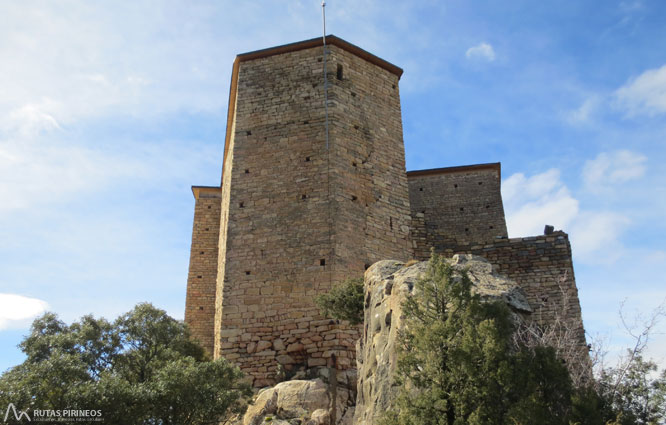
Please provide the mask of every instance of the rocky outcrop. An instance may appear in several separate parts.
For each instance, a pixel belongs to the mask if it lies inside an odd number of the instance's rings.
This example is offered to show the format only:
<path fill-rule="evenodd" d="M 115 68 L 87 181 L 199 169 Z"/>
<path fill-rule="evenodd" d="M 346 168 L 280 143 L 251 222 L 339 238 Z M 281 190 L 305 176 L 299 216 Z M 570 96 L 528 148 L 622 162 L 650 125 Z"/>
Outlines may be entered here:
<path fill-rule="evenodd" d="M 297 379 L 283 382 L 271 387 L 260 390 L 242 418 L 232 422 L 235 425 L 332 425 L 331 410 L 331 400 L 332 394 L 331 387 L 328 382 L 328 373 L 327 369 L 320 369 L 321 378 L 302 380 Z M 356 375 L 354 370 L 338 373 L 335 394 L 336 425 L 351 425 L 354 413 L 356 386 Z"/>
<path fill-rule="evenodd" d="M 393 378 L 397 362 L 396 342 L 399 330 L 403 325 L 402 310 L 401 306 L 406 297 L 413 293 L 416 281 L 424 274 L 427 268 L 427 262 L 421 262 L 408 266 L 398 261 L 381 261 L 371 266 L 365 273 L 365 316 L 364 333 L 357 346 L 358 392 L 354 421 L 354 425 L 373 425 L 377 417 L 389 407 L 397 392 Z M 474 285 L 473 290 L 480 294 L 482 298 L 492 300 L 504 300 L 516 314 L 529 314 L 531 309 L 524 293 L 514 282 L 494 272 L 491 264 L 482 257 L 461 254 L 452 256 L 448 261 L 456 271 L 466 270 Z"/>

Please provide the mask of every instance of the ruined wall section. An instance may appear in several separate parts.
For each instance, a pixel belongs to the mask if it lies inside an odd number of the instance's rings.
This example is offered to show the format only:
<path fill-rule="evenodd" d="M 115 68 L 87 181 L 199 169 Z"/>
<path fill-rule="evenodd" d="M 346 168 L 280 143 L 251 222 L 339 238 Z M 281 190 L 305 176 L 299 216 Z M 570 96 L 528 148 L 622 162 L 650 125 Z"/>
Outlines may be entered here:
<path fill-rule="evenodd" d="M 407 172 L 412 216 L 414 220 L 412 238 L 417 257 L 428 255 L 430 247 L 453 243 L 492 242 L 497 239 L 508 237 L 500 188 L 500 163 L 494 163 Z"/>
<path fill-rule="evenodd" d="M 525 290 L 530 304 L 535 310 L 531 317 L 541 323 L 553 323 L 557 320 L 562 320 L 574 331 L 583 351 L 587 354 L 581 311 L 575 279 L 570 242 L 566 233 L 560 231 L 547 235 L 497 240 L 493 243 L 483 244 L 458 244 L 440 245 L 435 247 L 436 252 L 449 256 L 459 253 L 469 253 L 482 256 L 489 260 L 499 273 L 513 280 Z M 421 255 L 420 259 L 426 259 L 427 255 Z"/>
<path fill-rule="evenodd" d="M 409 228 L 411 220 L 405 166 L 398 75 L 375 65 L 358 56 L 336 46 L 330 46 L 328 61 L 330 133 L 331 147 L 331 187 L 333 200 L 334 234 L 335 258 L 333 264 L 333 281 L 339 281 L 351 275 L 361 277 L 368 266 L 384 258 L 404 260 L 411 258 L 411 245 L 409 239 Z"/>
<path fill-rule="evenodd" d="M 198 340 L 209 354 L 213 354 L 214 342 L 214 326 L 219 230 L 220 224 L 221 196 L 219 187 L 193 187 L 195 206 L 189 269 L 187 287 L 185 313 L 185 321 L 189 326 L 193 337 Z"/>

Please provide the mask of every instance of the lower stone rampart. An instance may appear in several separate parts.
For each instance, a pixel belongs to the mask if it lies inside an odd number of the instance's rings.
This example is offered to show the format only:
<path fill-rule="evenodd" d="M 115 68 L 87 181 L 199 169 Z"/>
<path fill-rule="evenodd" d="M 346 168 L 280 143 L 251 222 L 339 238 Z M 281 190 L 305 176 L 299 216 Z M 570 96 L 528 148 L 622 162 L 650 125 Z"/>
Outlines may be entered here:
<path fill-rule="evenodd" d="M 502 274 L 513 280 L 524 289 L 534 310 L 533 319 L 545 324 L 564 321 L 574 332 L 582 347 L 586 345 L 580 305 L 573 267 L 571 248 L 567 233 L 559 231 L 551 234 L 531 237 L 498 239 L 493 243 L 479 244 L 461 244 L 442 235 L 432 247 L 435 252 L 449 257 L 459 253 L 468 253 L 485 257 Z M 430 252 L 425 253 L 427 246 L 415 251 L 415 258 L 422 260 L 429 258 Z M 416 235 L 418 239 L 418 226 L 415 226 Z"/>
<path fill-rule="evenodd" d="M 249 306 L 245 328 L 225 328 L 218 333 L 226 340 L 221 343 L 221 356 L 237 364 L 253 381 L 253 387 L 269 386 L 307 370 L 330 366 L 335 366 L 340 371 L 355 368 L 355 345 L 360 335 L 360 326 L 350 326 L 345 322 L 322 318 L 315 307 L 312 311 L 284 309 L 280 312 L 262 309 L 260 304 Z"/>

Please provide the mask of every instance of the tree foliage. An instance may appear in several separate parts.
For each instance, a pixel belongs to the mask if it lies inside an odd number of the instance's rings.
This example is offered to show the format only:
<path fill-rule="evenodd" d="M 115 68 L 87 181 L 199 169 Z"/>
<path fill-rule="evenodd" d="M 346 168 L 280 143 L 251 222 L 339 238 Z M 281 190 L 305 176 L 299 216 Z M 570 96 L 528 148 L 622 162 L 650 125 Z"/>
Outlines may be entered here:
<path fill-rule="evenodd" d="M 413 425 L 506 424 L 567 424 L 571 413 L 571 400 L 572 388 L 566 367 L 558 360 L 553 349 L 549 347 L 538 347 L 531 349 L 517 349 L 511 345 L 514 326 L 510 310 L 502 302 L 483 302 L 472 290 L 472 284 L 466 273 L 455 274 L 451 266 L 441 258 L 434 256 L 431 260 L 426 275 L 416 283 L 414 296 L 408 298 L 403 305 L 405 325 L 400 337 L 401 342 L 397 378 L 403 389 L 396 402 L 395 409 L 387 415 L 384 422 L 388 424 Z"/>
<path fill-rule="evenodd" d="M 251 392 L 249 386 L 243 383 L 240 371 L 223 359 L 210 361 L 200 346 L 190 338 L 187 326 L 149 304 L 141 304 L 111 323 L 102 318 L 87 316 L 68 326 L 52 313 L 47 313 L 34 321 L 30 333 L 19 346 L 27 357 L 23 363 L 5 372 L 0 378 L 0 407 L 12 403 L 19 409 L 31 411 L 40 410 L 90 409 L 101 410 L 105 424 L 216 424 L 229 413 L 243 408 L 243 401 Z"/>
<path fill-rule="evenodd" d="M 659 375 L 657 365 L 653 362 L 644 360 L 641 355 L 634 355 L 631 362 L 627 363 L 625 367 L 604 368 L 597 382 L 599 396 L 603 403 L 606 417 L 614 418 L 616 425 L 631 425 L 636 424 L 647 425 L 666 424 L 666 370 L 662 370 Z"/>
<path fill-rule="evenodd" d="M 316 297 L 315 301 L 322 311 L 323 316 L 341 320 L 348 320 L 351 324 L 356 325 L 363 322 L 363 307 L 364 285 L 363 278 L 349 279 L 338 285 L 333 287 L 329 292 Z"/>

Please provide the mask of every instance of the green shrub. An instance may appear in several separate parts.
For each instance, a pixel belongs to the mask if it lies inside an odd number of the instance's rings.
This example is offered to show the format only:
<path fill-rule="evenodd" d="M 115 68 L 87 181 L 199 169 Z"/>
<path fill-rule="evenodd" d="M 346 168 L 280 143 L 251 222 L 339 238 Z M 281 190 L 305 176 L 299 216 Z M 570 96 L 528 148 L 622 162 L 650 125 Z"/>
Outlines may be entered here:
<path fill-rule="evenodd" d="M 348 320 L 351 324 L 356 325 L 363 322 L 363 308 L 364 286 L 363 278 L 353 278 L 347 280 L 331 289 L 328 293 L 316 297 L 315 301 L 321 310 L 323 315 L 327 317 L 342 320 Z"/>

